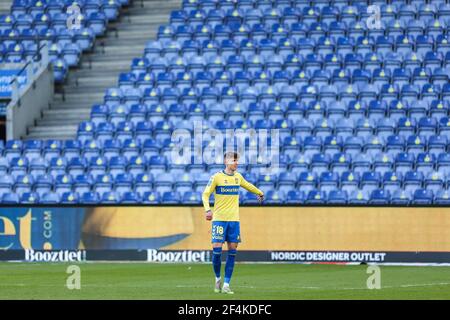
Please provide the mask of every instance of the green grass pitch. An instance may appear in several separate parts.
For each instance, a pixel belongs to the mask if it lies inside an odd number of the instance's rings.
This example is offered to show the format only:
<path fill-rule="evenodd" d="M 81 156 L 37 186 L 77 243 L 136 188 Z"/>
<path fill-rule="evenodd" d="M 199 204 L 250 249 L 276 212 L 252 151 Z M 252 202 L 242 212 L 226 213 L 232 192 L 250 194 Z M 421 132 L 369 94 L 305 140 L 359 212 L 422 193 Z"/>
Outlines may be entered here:
<path fill-rule="evenodd" d="M 79 263 L 81 274 L 81 290 L 69 290 L 66 286 L 68 264 L 60 263 L 5 263 L 0 263 L 0 299 L 185 299 L 189 300 L 206 299 L 223 299 L 227 300 L 250 299 L 423 299 L 450 299 L 450 267 L 388 266 L 380 266 L 381 274 L 381 289 L 367 289 L 366 283 L 370 274 L 366 274 L 367 266 L 281 264 L 236 264 L 231 285 L 236 294 L 232 295 L 218 294 L 213 293 L 213 273 L 211 264 L 161 264 L 139 263 Z"/>

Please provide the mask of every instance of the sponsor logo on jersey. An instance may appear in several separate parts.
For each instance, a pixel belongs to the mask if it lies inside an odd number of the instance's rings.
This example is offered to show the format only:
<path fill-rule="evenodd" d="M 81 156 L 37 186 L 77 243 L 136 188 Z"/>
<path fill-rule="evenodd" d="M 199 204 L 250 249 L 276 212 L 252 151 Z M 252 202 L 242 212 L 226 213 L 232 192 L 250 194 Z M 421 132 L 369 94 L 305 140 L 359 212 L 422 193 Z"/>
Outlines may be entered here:
<path fill-rule="evenodd" d="M 227 195 L 238 195 L 239 193 L 239 186 L 217 186 L 215 192 L 216 190 L 216 194 Z"/>

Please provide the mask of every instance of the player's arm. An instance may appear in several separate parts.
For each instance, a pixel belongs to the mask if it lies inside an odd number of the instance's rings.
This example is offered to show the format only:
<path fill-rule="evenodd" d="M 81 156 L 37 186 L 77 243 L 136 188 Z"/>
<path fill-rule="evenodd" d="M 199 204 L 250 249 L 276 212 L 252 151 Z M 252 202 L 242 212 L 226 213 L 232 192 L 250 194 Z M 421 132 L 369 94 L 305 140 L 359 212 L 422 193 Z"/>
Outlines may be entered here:
<path fill-rule="evenodd" d="M 211 221 L 212 217 L 212 213 L 209 202 L 210 197 L 211 193 L 215 190 L 216 184 L 215 175 L 210 178 L 210 179 L 202 194 L 202 200 L 203 204 L 206 214 L 206 219 Z"/>
<path fill-rule="evenodd" d="M 259 189 L 251 183 L 249 182 L 241 175 L 241 181 L 240 186 L 249 191 L 257 195 L 258 197 L 259 202 L 262 202 L 264 199 L 264 193 Z"/>

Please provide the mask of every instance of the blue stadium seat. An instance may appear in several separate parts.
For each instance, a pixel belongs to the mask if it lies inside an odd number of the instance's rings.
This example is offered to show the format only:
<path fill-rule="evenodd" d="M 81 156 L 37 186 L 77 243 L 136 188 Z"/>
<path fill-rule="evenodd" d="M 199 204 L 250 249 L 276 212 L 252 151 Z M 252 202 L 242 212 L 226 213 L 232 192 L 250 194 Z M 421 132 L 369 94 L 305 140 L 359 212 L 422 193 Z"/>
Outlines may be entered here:
<path fill-rule="evenodd" d="M 57 157 L 50 159 L 49 167 L 48 171 L 51 175 L 56 176 L 60 174 L 64 174 L 66 172 L 68 164 L 67 158 L 63 157 Z"/>
<path fill-rule="evenodd" d="M 75 179 L 73 187 L 73 191 L 82 195 L 87 192 L 91 191 L 91 187 L 94 183 L 94 179 L 91 175 L 87 175 L 84 174 L 75 176 Z"/>
<path fill-rule="evenodd" d="M 360 174 L 349 171 L 345 171 L 347 172 L 343 172 L 340 176 L 340 189 L 349 193 L 353 192 L 354 190 L 358 189 L 360 182 Z"/>
<path fill-rule="evenodd" d="M 320 137 L 310 136 L 306 136 L 303 141 L 303 154 L 306 156 L 311 156 L 321 151 L 322 145 L 322 140 Z M 297 129 L 299 124 L 300 123 L 296 123 Z"/>
<path fill-rule="evenodd" d="M 18 194 L 14 193 L 4 193 L 2 197 L 2 202 L 3 204 L 16 205 L 20 203 L 20 199 Z"/>
<path fill-rule="evenodd" d="M 424 178 L 422 172 L 409 171 L 404 174 L 403 185 L 403 189 L 412 193 L 421 188 Z"/>
<path fill-rule="evenodd" d="M 298 183 L 297 188 L 300 189 L 306 193 L 316 188 L 318 184 L 318 179 L 317 174 L 315 174 L 307 172 L 301 172 L 298 179 Z"/>
<path fill-rule="evenodd" d="M 389 204 L 391 200 L 391 196 L 389 191 L 380 189 L 375 189 L 377 190 L 372 191 L 370 195 L 369 204 L 384 205 L 385 205 Z"/>
<path fill-rule="evenodd" d="M 413 169 L 415 162 L 415 157 L 413 154 L 409 153 L 401 152 L 400 154 L 399 152 L 395 158 L 395 169 L 397 173 L 401 173 L 404 174 L 409 171 L 413 170 Z"/>
<path fill-rule="evenodd" d="M 450 202 L 449 195 L 447 190 L 439 190 L 435 192 L 436 195 L 434 199 L 434 204 L 439 205 L 446 205 L 450 204 Z"/>
<path fill-rule="evenodd" d="M 93 191 L 99 193 L 97 194 L 102 195 L 106 192 L 110 192 L 113 188 L 113 179 L 112 175 L 108 174 L 98 174 L 97 176 L 93 175 L 95 178 L 94 185 L 93 183 L 92 189 Z"/>
<path fill-rule="evenodd" d="M 343 147 L 344 152 L 352 156 L 358 155 L 361 151 L 364 143 L 362 138 L 358 137 L 349 137 L 345 139 Z"/>
<path fill-rule="evenodd" d="M 33 190 L 41 197 L 45 194 L 51 192 L 52 189 L 54 184 L 54 180 L 52 176 L 46 173 L 38 175 L 35 179 L 34 177 L 35 182 L 33 186 Z"/>
<path fill-rule="evenodd" d="M 73 176 L 71 175 L 66 174 L 62 174 L 57 176 L 54 182 L 54 189 L 57 193 L 62 195 L 66 192 L 71 192 L 74 184 Z"/>
<path fill-rule="evenodd" d="M 40 157 L 41 153 L 42 145 L 43 145 L 42 141 L 38 140 L 26 140 L 23 146 L 23 156 L 27 157 L 30 160 L 34 159 L 32 158 Z"/>
<path fill-rule="evenodd" d="M 179 204 L 180 202 L 181 196 L 179 193 L 173 192 L 164 192 L 162 196 L 162 200 L 161 203 L 166 204 Z"/>
<path fill-rule="evenodd" d="M 200 204 L 201 202 L 201 193 L 199 192 L 186 192 L 183 196 L 182 202 L 185 204 Z"/>
<path fill-rule="evenodd" d="M 433 191 L 433 193 L 437 195 L 438 192 L 444 189 L 445 189 L 445 180 L 446 180 L 445 176 L 442 172 L 438 171 L 434 171 L 427 174 L 424 180 L 424 187 L 425 189 Z"/>
<path fill-rule="evenodd" d="M 316 153 L 312 155 L 310 168 L 312 172 L 318 175 L 322 174 L 323 172 L 328 171 L 331 161 L 331 157 L 328 155 L 320 153 Z"/>
<path fill-rule="evenodd" d="M 333 190 L 328 193 L 327 204 L 336 205 L 341 205 L 346 204 L 348 200 L 348 196 L 347 191 L 339 190 Z"/>
<path fill-rule="evenodd" d="M 87 160 L 88 159 L 73 157 L 69 162 L 66 168 L 67 172 L 68 173 L 74 176 L 84 174 L 89 164 Z"/>
<path fill-rule="evenodd" d="M 395 205 L 407 205 L 411 203 L 412 199 L 412 194 L 401 189 L 396 191 L 392 194 L 391 201 L 391 203 Z"/>
<path fill-rule="evenodd" d="M 279 191 L 273 190 L 269 190 L 265 195 L 265 203 L 270 204 L 280 204 L 284 203 L 285 197 L 285 196 L 284 192 L 277 190 Z"/>
<path fill-rule="evenodd" d="M 313 204 L 318 205 L 325 204 L 327 199 L 327 196 L 325 192 L 314 189 L 314 190 L 309 191 L 305 201 L 305 204 Z"/>
<path fill-rule="evenodd" d="M 369 200 L 369 194 L 368 192 L 356 189 L 356 190 L 351 191 L 348 198 L 348 204 L 367 204 Z"/>
<path fill-rule="evenodd" d="M 440 153 L 445 152 L 446 148 L 448 144 L 448 140 L 446 136 L 440 135 L 433 135 L 429 137 L 428 142 L 428 153 L 432 154 L 436 156 Z"/>
<path fill-rule="evenodd" d="M 154 190 L 164 195 L 165 192 L 171 192 L 173 189 L 174 182 L 175 178 L 175 176 L 169 173 L 162 173 L 155 176 L 154 185 Z"/>
<path fill-rule="evenodd" d="M 78 193 L 70 192 L 66 192 L 61 195 L 61 204 L 77 204 L 80 202 L 80 198 Z"/>
<path fill-rule="evenodd" d="M 412 135 L 407 138 L 406 152 L 415 156 L 416 156 L 420 153 L 424 152 L 426 147 L 426 138 L 422 136 L 414 135 Z"/>
<path fill-rule="evenodd" d="M 157 192 L 153 192 L 149 191 L 142 194 L 142 203 L 147 204 L 160 204 L 161 202 L 161 195 Z"/>
<path fill-rule="evenodd" d="M 286 194 L 290 191 L 295 189 L 295 185 L 297 181 L 295 176 L 287 172 L 281 172 L 278 178 L 278 181 L 277 188 L 280 192 L 284 192 Z"/>
<path fill-rule="evenodd" d="M 95 192 L 88 192 L 90 191 L 82 193 L 80 201 L 84 204 L 99 204 L 102 199 L 101 199 L 99 194 Z"/>
<path fill-rule="evenodd" d="M 36 157 L 31 160 L 29 164 L 29 169 L 28 171 L 31 176 L 36 177 L 47 172 L 48 166 L 48 161 L 41 157 Z"/>
<path fill-rule="evenodd" d="M 350 170 L 352 166 L 352 158 L 349 154 L 341 153 L 335 153 L 333 156 L 330 166 L 330 169 L 334 172 L 332 173 L 342 174 L 342 173 Z"/>
<path fill-rule="evenodd" d="M 420 153 L 417 155 L 416 162 L 416 166 L 415 166 L 417 171 L 425 175 L 433 171 L 436 165 L 436 157 L 434 154 L 424 153 Z"/>
<path fill-rule="evenodd" d="M 47 192 L 39 196 L 40 198 L 39 203 L 42 204 L 46 204 L 53 205 L 61 203 L 61 199 L 60 195 L 54 192 Z"/>
<path fill-rule="evenodd" d="M 15 179 L 13 188 L 15 193 L 20 195 L 26 192 L 31 192 L 33 184 L 34 184 L 34 179 L 32 176 L 27 174 L 22 174 L 24 175 L 17 175 Z"/>
<path fill-rule="evenodd" d="M 138 193 L 131 191 L 126 191 L 128 192 L 119 193 L 121 197 L 121 204 L 137 204 L 142 202 L 142 198 L 141 197 Z"/>
<path fill-rule="evenodd" d="M 22 153 L 23 145 L 22 141 L 18 140 L 7 140 L 5 146 L 3 153 L 3 154 L 9 162 L 10 161 L 14 158 L 16 157 L 20 157 Z"/>
<path fill-rule="evenodd" d="M 294 190 L 292 190 L 287 193 L 285 203 L 288 204 L 297 204 L 304 203 L 306 199 L 306 197 L 304 191 Z"/>
<path fill-rule="evenodd" d="M 432 203 L 434 199 L 434 195 L 432 191 L 430 190 L 422 189 L 418 189 L 414 192 L 413 197 L 412 204 L 428 205 L 432 204 Z"/>
<path fill-rule="evenodd" d="M 13 176 L 14 177 L 27 174 L 29 162 L 27 158 L 21 157 L 12 158 L 9 164 L 9 174 Z"/>
<path fill-rule="evenodd" d="M 39 203 L 39 195 L 35 192 L 24 192 L 20 197 L 20 203 L 27 204 L 34 204 Z"/>
<path fill-rule="evenodd" d="M 121 202 L 121 197 L 119 193 L 111 191 L 107 191 L 107 192 L 100 193 L 101 195 L 101 203 L 104 204 L 117 204 Z"/>
<path fill-rule="evenodd" d="M 319 186 L 320 190 L 325 192 L 328 194 L 332 191 L 338 189 L 339 181 L 339 176 L 337 173 L 329 172 L 322 172 L 320 175 L 319 182 Z"/>
<path fill-rule="evenodd" d="M 373 191 L 379 188 L 381 184 L 381 178 L 380 173 L 367 171 L 362 174 L 361 179 L 361 190 L 370 194 Z"/>
<path fill-rule="evenodd" d="M 392 156 L 396 156 L 399 152 L 403 152 L 405 149 L 405 141 L 404 137 L 399 134 L 397 135 L 392 135 L 387 137 L 385 149 L 387 154 Z M 400 128 L 397 129 L 400 130 Z"/>
<path fill-rule="evenodd" d="M 394 172 L 390 171 L 384 173 L 383 178 L 383 190 L 387 191 L 391 194 L 393 194 L 398 190 L 402 189 L 403 177 L 403 175 L 399 173 L 398 174 Z"/>

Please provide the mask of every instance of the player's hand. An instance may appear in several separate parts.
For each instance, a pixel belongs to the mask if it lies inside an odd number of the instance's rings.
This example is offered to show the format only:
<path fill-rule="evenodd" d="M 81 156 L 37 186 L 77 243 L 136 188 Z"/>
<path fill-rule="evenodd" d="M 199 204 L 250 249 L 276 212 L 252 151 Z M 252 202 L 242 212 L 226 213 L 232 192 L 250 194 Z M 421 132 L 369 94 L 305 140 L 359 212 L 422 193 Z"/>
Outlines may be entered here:
<path fill-rule="evenodd" d="M 206 213 L 206 220 L 210 221 L 211 219 L 212 221 L 212 211 L 210 210 L 209 209 Z"/>
<path fill-rule="evenodd" d="M 260 195 L 258 195 L 257 198 L 260 204 L 261 203 L 262 203 L 264 199 L 264 194 Z"/>

